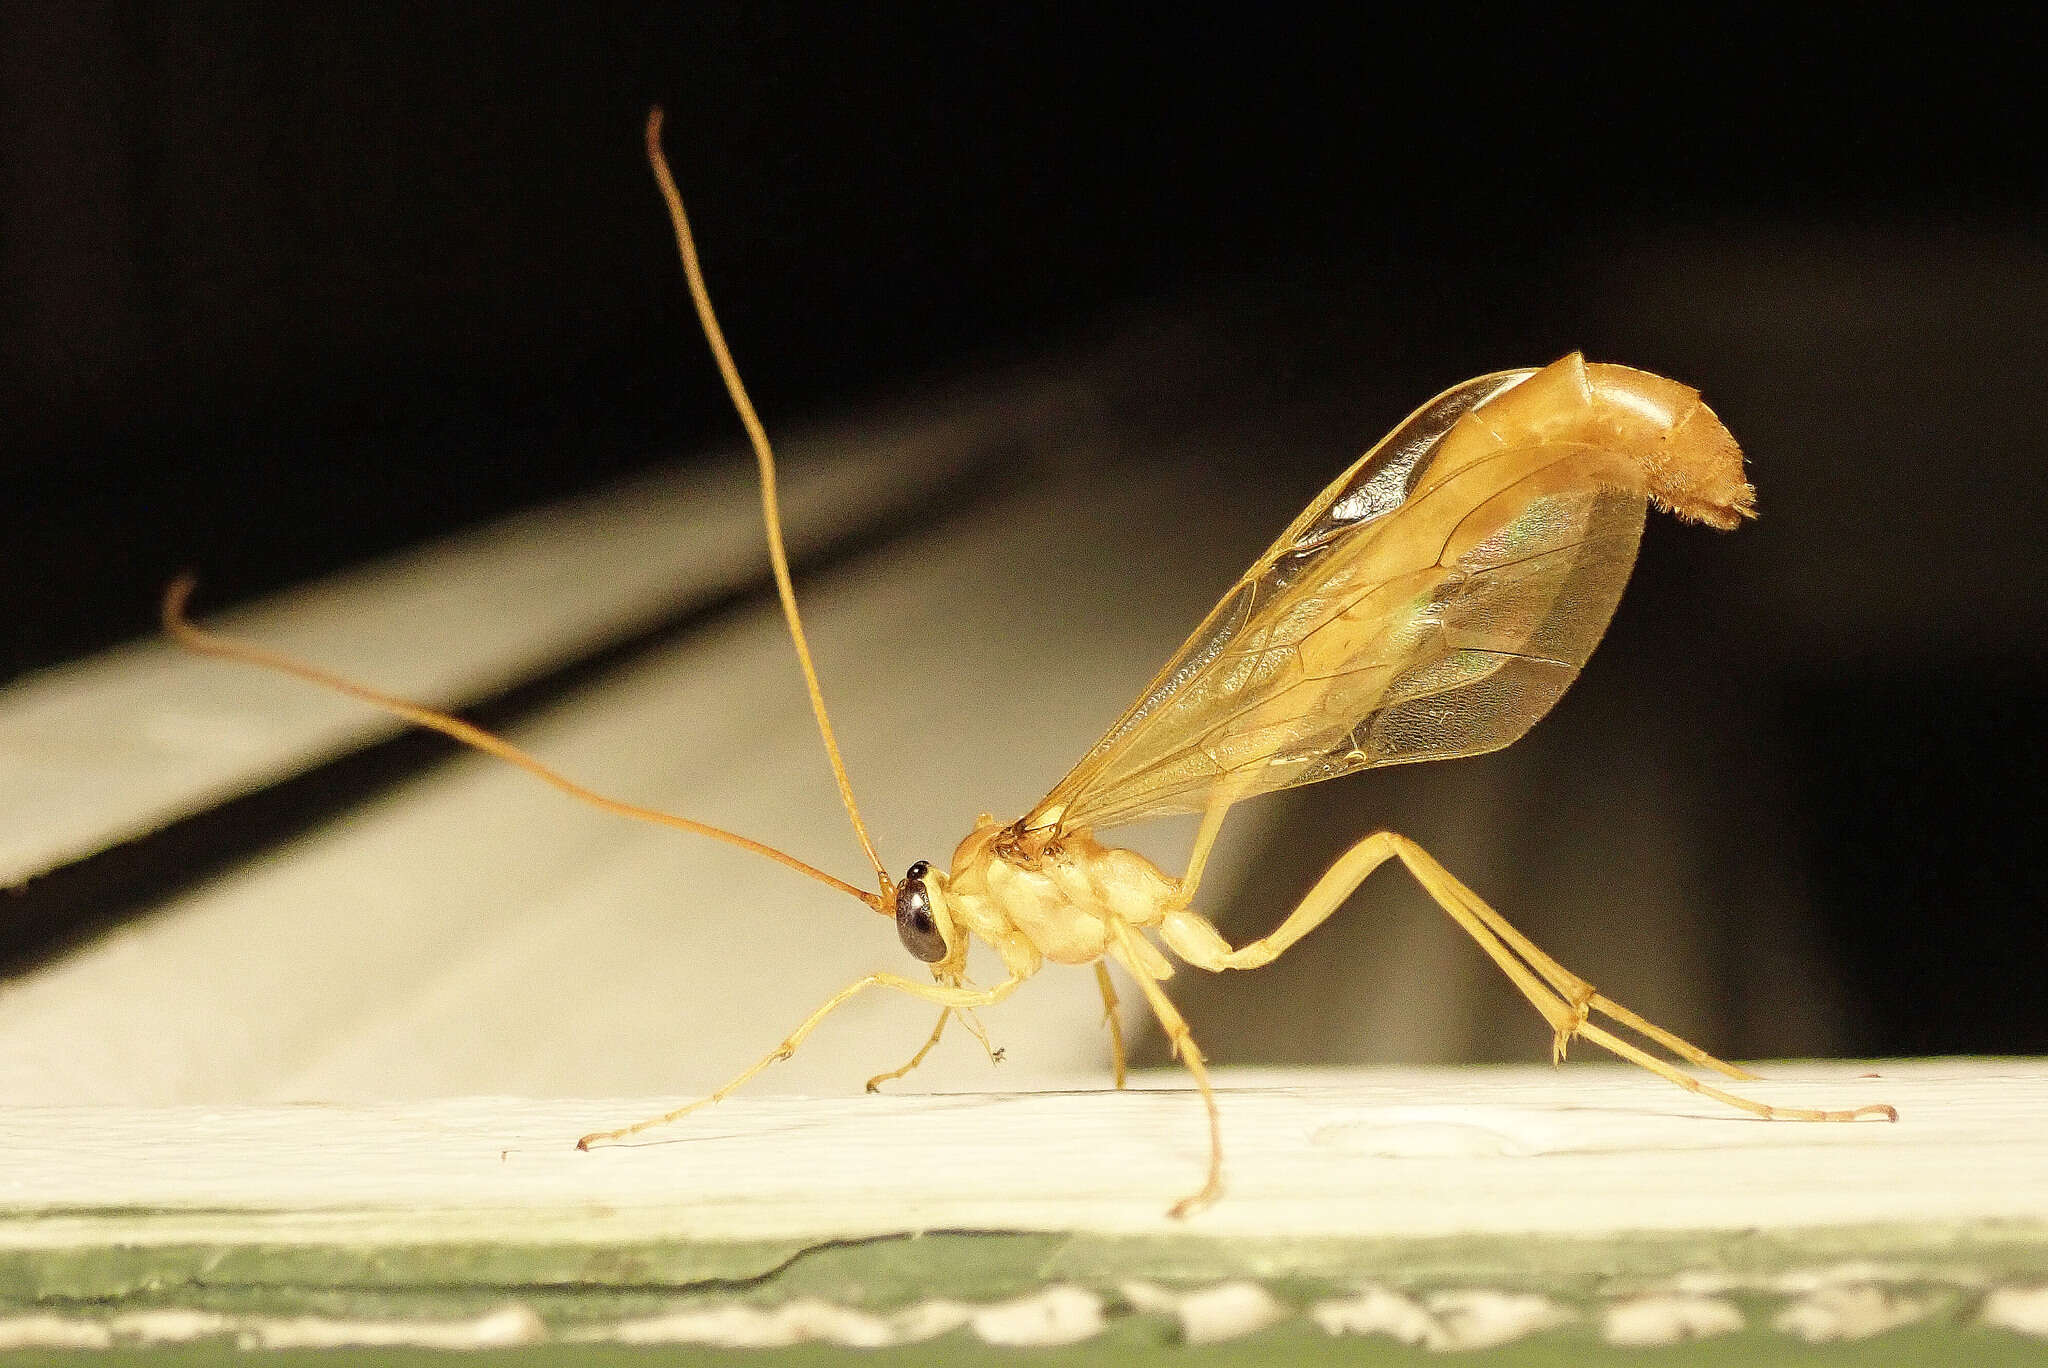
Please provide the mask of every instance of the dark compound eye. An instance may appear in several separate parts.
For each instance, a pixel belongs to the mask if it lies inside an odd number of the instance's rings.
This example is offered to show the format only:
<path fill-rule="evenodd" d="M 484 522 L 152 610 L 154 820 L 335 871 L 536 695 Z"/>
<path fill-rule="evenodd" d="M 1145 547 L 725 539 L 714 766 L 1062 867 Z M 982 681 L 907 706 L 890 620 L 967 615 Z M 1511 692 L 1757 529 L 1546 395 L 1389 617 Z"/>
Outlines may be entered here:
<path fill-rule="evenodd" d="M 911 866 L 897 891 L 895 915 L 899 938 L 910 953 L 924 963 L 937 963 L 946 957 L 947 947 L 932 909 L 930 895 L 924 880 L 929 871 L 929 863 L 921 860 Z"/>

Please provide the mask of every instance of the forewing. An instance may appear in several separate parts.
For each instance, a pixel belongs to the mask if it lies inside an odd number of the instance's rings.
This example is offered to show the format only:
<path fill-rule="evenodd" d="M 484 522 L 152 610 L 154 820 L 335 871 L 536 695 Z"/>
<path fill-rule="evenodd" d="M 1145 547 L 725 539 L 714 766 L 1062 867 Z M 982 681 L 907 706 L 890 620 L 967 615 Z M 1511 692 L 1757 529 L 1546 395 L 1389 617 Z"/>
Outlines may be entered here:
<path fill-rule="evenodd" d="M 1562 694 L 1603 632 L 1634 561 L 1646 501 L 1599 478 L 1609 453 L 1563 442 L 1460 452 L 1449 470 L 1439 457 L 1445 435 L 1462 414 L 1532 373 L 1521 370 L 1469 381 L 1425 405 L 1320 496 L 1221 601 L 1123 717 L 1025 821 L 1030 826 L 1100 827 L 1181 812 L 1381 765 L 1483 752 L 1518 738 Z"/>

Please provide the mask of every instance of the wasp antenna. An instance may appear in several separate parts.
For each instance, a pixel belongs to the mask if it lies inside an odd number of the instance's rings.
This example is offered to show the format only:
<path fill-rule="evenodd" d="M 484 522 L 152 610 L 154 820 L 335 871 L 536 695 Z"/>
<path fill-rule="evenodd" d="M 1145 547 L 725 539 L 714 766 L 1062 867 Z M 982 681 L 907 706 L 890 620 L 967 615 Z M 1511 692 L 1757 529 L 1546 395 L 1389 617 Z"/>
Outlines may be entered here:
<path fill-rule="evenodd" d="M 282 673 L 341 694 L 513 764 L 569 796 L 611 814 L 702 836 L 758 854 L 848 895 L 887 916 L 891 910 L 879 895 L 858 889 L 774 847 L 727 830 L 681 816 L 624 802 L 590 790 L 501 738 L 459 718 L 406 699 L 379 691 L 294 657 L 197 627 L 186 613 L 197 582 L 194 574 L 185 572 L 168 584 L 161 605 L 162 628 L 177 644 L 196 653 L 247 664 Z"/>
<path fill-rule="evenodd" d="M 763 511 L 774 576 L 787 623 L 805 680 L 816 721 L 844 804 L 857 837 L 873 867 L 885 896 L 893 885 L 863 822 L 830 720 L 797 605 L 783 542 L 772 447 L 744 386 L 715 315 L 704 279 L 686 212 L 662 148 L 663 109 L 657 104 L 650 109 L 645 128 L 647 155 L 661 194 L 667 206 L 688 286 L 699 320 L 736 410 L 746 430 L 758 462 Z"/>

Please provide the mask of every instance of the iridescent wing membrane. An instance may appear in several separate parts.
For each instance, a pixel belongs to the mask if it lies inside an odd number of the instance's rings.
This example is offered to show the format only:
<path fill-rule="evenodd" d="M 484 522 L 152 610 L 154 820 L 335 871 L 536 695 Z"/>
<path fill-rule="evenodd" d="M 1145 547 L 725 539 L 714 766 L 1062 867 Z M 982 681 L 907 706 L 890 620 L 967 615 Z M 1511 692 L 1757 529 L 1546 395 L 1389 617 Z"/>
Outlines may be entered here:
<path fill-rule="evenodd" d="M 1647 507 L 1639 465 L 1580 432 L 1546 434 L 1541 426 L 1489 423 L 1475 410 L 1543 372 L 1517 369 L 1466 381 L 1425 404 L 1326 489 L 1238 581 L 1132 706 L 1024 821 L 1026 829 L 1100 827 L 1190 811 L 1377 766 L 1482 753 L 1515 741 L 1560 698 L 1603 633 L 1632 567 Z"/>

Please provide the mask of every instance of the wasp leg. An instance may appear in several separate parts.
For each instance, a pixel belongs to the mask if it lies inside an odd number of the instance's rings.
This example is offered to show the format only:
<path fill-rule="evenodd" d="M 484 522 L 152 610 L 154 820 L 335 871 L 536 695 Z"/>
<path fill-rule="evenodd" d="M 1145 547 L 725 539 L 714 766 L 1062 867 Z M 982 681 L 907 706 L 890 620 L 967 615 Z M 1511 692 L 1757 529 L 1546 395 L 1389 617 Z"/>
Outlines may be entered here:
<path fill-rule="evenodd" d="M 866 1081 L 865 1090 L 870 1093 L 878 1092 L 881 1084 L 902 1078 L 917 1068 L 937 1045 L 953 1012 L 951 1007 L 942 1008 L 938 1020 L 928 1038 L 907 1063 L 893 1070 L 879 1074 Z"/>
<path fill-rule="evenodd" d="M 1329 917 L 1372 872 L 1390 858 L 1398 858 L 1442 909 L 1480 945 L 1553 1028 L 1553 1057 L 1560 1060 L 1571 1037 L 1580 1036 L 1687 1089 L 1766 1118 L 1835 1121 L 1882 1115 L 1896 1120 L 1894 1108 L 1880 1104 L 1839 1111 L 1769 1106 L 1713 1088 L 1587 1021 L 1594 1011 L 1644 1035 L 1685 1060 L 1741 1080 L 1756 1076 L 1713 1056 L 1612 1001 L 1545 954 L 1419 846 L 1396 833 L 1382 832 L 1366 837 L 1338 858 L 1286 919 L 1270 934 L 1233 950 L 1208 920 L 1186 909 L 1169 912 L 1160 929 L 1167 946 L 1193 966 L 1214 971 L 1255 968 L 1268 964 Z"/>
<path fill-rule="evenodd" d="M 972 1010 L 961 1010 L 956 1014 L 964 1027 L 970 1031 L 988 1058 L 991 1065 L 1001 1065 L 1006 1055 L 1006 1048 L 993 1045 L 986 1029 Z"/>
<path fill-rule="evenodd" d="M 1192 904 L 1208 859 L 1226 817 L 1235 800 L 1235 792 L 1219 784 L 1206 805 L 1191 851 L 1186 869 L 1178 884 L 1172 906 L 1177 909 L 1185 909 Z"/>
<path fill-rule="evenodd" d="M 1122 1090 L 1126 1085 L 1126 1060 L 1123 1033 L 1117 1011 L 1119 1001 L 1105 963 L 1099 959 L 1094 966 L 1104 1006 L 1104 1019 L 1111 1037 L 1114 1083 L 1115 1089 Z"/>
<path fill-rule="evenodd" d="M 777 1048 L 708 1095 L 662 1115 L 617 1130 L 586 1135 L 577 1142 L 577 1148 L 586 1150 L 595 1144 L 609 1143 L 670 1123 L 698 1109 L 719 1102 L 773 1064 L 791 1057 L 798 1046 L 829 1014 L 865 990 L 876 987 L 891 988 L 951 1009 L 972 1008 L 990 1005 L 1006 997 L 1024 980 L 1016 975 L 986 990 L 919 982 L 891 974 L 877 973 L 865 976 L 839 991 L 808 1017 Z"/>
<path fill-rule="evenodd" d="M 1145 972 L 1128 946 L 1121 944 L 1112 953 L 1138 983 L 1168 1039 L 1174 1056 L 1189 1070 L 1201 1094 L 1207 1112 L 1210 1146 L 1209 1164 L 1203 1186 L 1168 1209 L 1171 1216 L 1181 1219 L 1214 1202 L 1221 1194 L 1221 1131 L 1219 1114 L 1203 1054 L 1195 1042 L 1187 1024 L 1152 974 Z M 1120 943 L 1137 934 L 1118 926 L 1117 932 Z"/>

